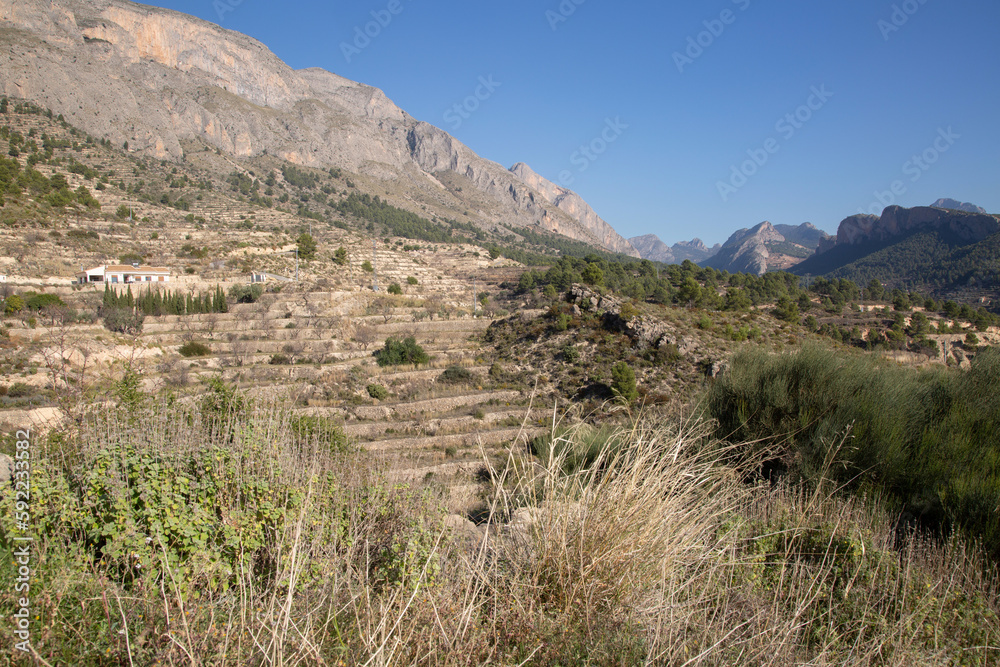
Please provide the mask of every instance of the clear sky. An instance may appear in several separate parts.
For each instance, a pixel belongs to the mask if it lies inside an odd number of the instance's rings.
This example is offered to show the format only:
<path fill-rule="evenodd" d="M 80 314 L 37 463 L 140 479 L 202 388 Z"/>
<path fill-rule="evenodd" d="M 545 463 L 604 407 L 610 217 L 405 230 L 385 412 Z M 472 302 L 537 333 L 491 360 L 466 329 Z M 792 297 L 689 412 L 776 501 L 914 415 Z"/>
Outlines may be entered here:
<path fill-rule="evenodd" d="M 293 68 L 319 67 L 379 88 L 410 115 L 445 129 L 482 156 L 508 167 L 523 161 L 545 177 L 576 190 L 624 237 L 655 233 L 668 243 L 699 237 L 708 243 L 723 242 L 734 230 L 768 220 L 778 225 L 810 222 L 831 233 L 845 216 L 893 203 L 915 207 L 948 196 L 1000 213 L 1000 2 L 993 0 L 842 0 L 835 2 L 788 0 L 706 0 L 674 2 L 423 0 L 157 0 L 154 4 L 191 14 L 257 38 Z M 373 39 L 355 39 L 367 27 Z"/>

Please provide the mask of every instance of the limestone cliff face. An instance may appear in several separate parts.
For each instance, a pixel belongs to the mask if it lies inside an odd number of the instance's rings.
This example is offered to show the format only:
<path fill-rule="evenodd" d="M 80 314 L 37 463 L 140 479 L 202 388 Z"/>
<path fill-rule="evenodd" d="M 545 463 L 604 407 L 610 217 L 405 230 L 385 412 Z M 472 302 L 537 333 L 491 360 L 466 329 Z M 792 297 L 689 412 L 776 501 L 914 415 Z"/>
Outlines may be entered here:
<path fill-rule="evenodd" d="M 742 229 L 733 234 L 716 255 L 705 262 L 706 266 L 735 273 L 740 272 L 762 275 L 769 269 L 769 261 L 771 254 L 769 244 L 783 243 L 786 239 L 774 227 L 770 222 L 765 221 L 750 229 Z"/>
<path fill-rule="evenodd" d="M 620 253 L 621 240 L 608 225 L 589 227 L 592 220 L 581 205 L 579 218 L 563 211 L 500 165 L 484 159 L 440 129 L 413 119 L 378 90 L 320 69 L 293 70 L 257 40 L 180 13 L 118 0 L 0 0 L 0 47 L 7 59 L 0 70 L 0 93 L 37 102 L 61 114 L 76 127 L 161 159 L 182 160 L 185 142 L 196 140 L 241 159 L 270 154 L 297 164 L 317 167 L 336 166 L 384 180 L 416 180 L 442 187 L 433 174 L 449 170 L 466 178 L 483 194 L 474 205 L 481 224 L 535 225 Z"/>
<path fill-rule="evenodd" d="M 641 254 L 593 210 L 593 208 L 576 193 L 568 189 L 555 184 L 536 173 L 525 163 L 517 163 L 509 169 L 511 173 L 565 213 L 578 222 L 586 229 L 597 237 L 602 246 L 615 252 L 637 257 Z"/>
<path fill-rule="evenodd" d="M 1000 231 L 1000 219 L 993 215 L 932 207 L 903 208 L 898 206 L 890 206 L 885 209 L 880 217 L 869 215 L 857 215 L 848 217 L 840 223 L 835 242 L 827 241 L 820 244 L 817 254 L 825 252 L 836 246 L 849 245 L 859 245 L 871 242 L 880 242 L 923 229 L 947 230 L 969 243 L 978 242 Z"/>

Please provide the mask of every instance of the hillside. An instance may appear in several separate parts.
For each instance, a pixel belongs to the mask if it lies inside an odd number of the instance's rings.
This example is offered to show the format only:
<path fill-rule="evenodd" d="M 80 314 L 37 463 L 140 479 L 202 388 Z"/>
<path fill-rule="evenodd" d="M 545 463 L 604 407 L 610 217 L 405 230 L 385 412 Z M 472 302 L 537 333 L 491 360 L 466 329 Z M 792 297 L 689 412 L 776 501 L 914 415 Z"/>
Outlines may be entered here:
<path fill-rule="evenodd" d="M 394 205 L 430 218 L 451 219 L 489 231 L 505 227 L 548 230 L 614 252 L 631 252 L 625 241 L 581 204 L 570 216 L 506 169 L 479 156 L 442 130 L 408 116 L 379 90 L 319 69 L 292 70 L 258 41 L 192 17 L 121 0 L 80 1 L 74 0 L 11 2 L 0 2 L 0 43 L 9 57 L 0 74 L 0 93 L 32 101 L 55 112 L 85 132 L 153 158 L 174 163 L 188 161 L 218 177 L 226 177 L 235 162 L 250 170 L 273 169 L 284 163 L 323 170 L 337 169 L 359 181 Z"/>
<path fill-rule="evenodd" d="M 841 223 L 836 238 L 822 244 L 815 255 L 792 269 L 797 274 L 824 275 L 849 279 L 863 285 L 875 279 L 892 287 L 901 287 L 967 300 L 981 297 L 995 300 L 1000 279 L 1000 265 L 997 252 L 1000 242 L 1000 220 L 997 216 L 931 207 L 908 209 L 888 207 L 879 219 L 873 216 L 851 216 Z"/>

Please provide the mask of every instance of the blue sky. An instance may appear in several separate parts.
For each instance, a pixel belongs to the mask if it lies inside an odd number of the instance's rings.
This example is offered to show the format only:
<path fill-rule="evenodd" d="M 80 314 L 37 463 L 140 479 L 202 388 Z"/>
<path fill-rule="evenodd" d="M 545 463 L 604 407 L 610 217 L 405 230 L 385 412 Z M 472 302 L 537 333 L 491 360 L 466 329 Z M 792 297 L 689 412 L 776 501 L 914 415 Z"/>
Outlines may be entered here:
<path fill-rule="evenodd" d="M 381 89 L 410 115 L 444 128 L 481 155 L 507 167 L 523 161 L 544 176 L 578 192 L 625 237 L 654 232 L 668 243 L 699 237 L 709 243 L 724 241 L 734 230 L 768 220 L 778 225 L 810 222 L 832 233 L 843 217 L 894 202 L 906 206 L 924 205 L 948 196 L 1000 213 L 1000 60 L 996 32 L 1000 26 L 1000 4 L 993 0 L 843 0 L 839 2 L 729 0 L 665 3 L 596 0 L 486 1 L 370 0 L 361 1 L 161 0 L 153 4 L 192 14 L 258 39 L 294 68 L 320 67 Z M 368 26 L 375 37 L 355 43 L 356 32 L 380 16 L 385 26 Z"/>

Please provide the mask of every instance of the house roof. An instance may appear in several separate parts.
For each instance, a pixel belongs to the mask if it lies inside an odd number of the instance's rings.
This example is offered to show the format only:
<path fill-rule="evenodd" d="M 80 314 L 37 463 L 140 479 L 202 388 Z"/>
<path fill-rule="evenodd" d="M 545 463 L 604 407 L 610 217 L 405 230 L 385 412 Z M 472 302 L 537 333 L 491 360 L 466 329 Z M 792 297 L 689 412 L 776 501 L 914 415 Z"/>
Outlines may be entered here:
<path fill-rule="evenodd" d="M 105 272 L 144 273 L 169 273 L 169 268 L 163 267 L 154 267 L 143 265 L 137 267 L 132 265 L 110 265 L 105 268 Z"/>

